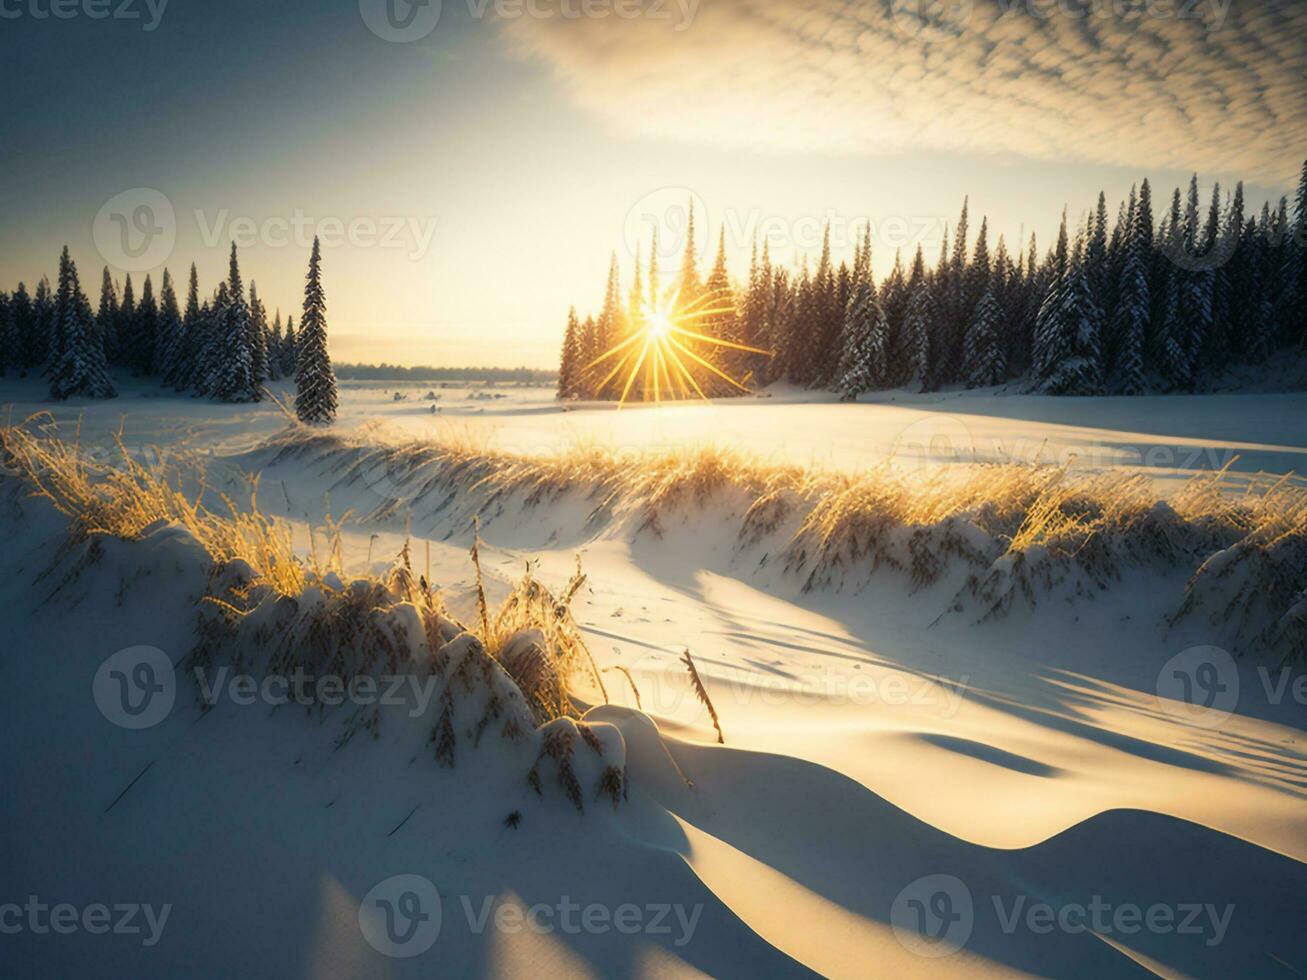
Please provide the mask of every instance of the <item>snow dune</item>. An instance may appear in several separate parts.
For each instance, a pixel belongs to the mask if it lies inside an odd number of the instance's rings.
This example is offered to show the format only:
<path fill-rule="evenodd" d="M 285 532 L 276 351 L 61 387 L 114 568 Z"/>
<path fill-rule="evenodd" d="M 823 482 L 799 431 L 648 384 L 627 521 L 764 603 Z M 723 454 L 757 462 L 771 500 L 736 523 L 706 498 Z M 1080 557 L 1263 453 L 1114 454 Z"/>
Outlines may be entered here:
<path fill-rule="evenodd" d="M 622 731 L 631 798 L 578 812 L 556 794 L 538 798 L 492 742 L 452 771 L 436 766 L 428 743 L 432 719 L 392 710 L 376 738 L 339 739 L 350 709 L 322 717 L 226 702 L 205 714 L 185 696 L 162 725 L 136 732 L 108 725 L 89 694 L 96 671 L 113 652 L 145 643 L 179 661 L 193 644 L 194 607 L 207 573 L 188 542 L 164 531 L 139 542 L 107 542 L 101 558 L 52 596 L 79 556 L 64 555 L 45 579 L 63 527 L 42 503 L 20 502 L 0 478 L 0 524 L 9 546 L 0 590 L 18 657 L 0 660 L 11 706 L 0 715 L 0 780 L 19 789 L 0 810 L 0 860 L 9 893 L 56 901 L 172 903 L 160 942 L 146 948 L 136 936 L 4 935 L 4 972 L 348 977 L 428 975 L 731 976 L 1280 976 L 1307 971 L 1307 954 L 1293 910 L 1307 903 L 1307 761 L 1302 742 L 1304 710 L 1271 658 L 1231 660 L 1238 703 L 1216 723 L 1159 692 L 1159 677 L 1176 654 L 1212 640 L 1205 620 L 1165 623 L 1186 573 L 1147 567 L 1093 596 L 1056 595 L 977 626 L 974 611 L 948 612 L 966 573 L 958 568 L 924 589 L 886 571 L 812 591 L 777 558 L 778 540 L 740 543 L 732 501 L 676 511 L 653 533 L 621 520 L 594 523 L 591 503 L 569 497 L 531 506 L 512 496 L 481 512 L 491 600 L 504 596 L 529 557 L 549 585 L 564 582 L 580 549 L 590 581 L 577 612 L 600 666 L 629 670 L 641 700 L 614 668 L 603 675 L 611 700 L 588 717 Z M 347 566 L 381 571 L 409 535 L 459 617 L 475 614 L 466 501 L 379 510 L 395 485 L 342 480 L 320 461 L 256 447 L 281 422 L 245 408 L 224 419 L 202 407 L 186 423 L 192 448 L 219 450 L 209 467 L 216 484 L 261 470 L 260 505 L 292 521 L 302 550 L 326 513 L 356 512 L 340 534 Z M 1221 429 L 1202 398 L 1168 420 L 1102 416 L 1103 431 L 1202 441 L 1208 424 L 1224 449 L 1243 444 L 1259 468 L 1290 470 L 1307 442 L 1283 417 L 1292 396 L 1254 398 Z M 440 936 L 428 953 L 407 960 L 382 956 L 360 930 L 359 903 L 391 875 L 422 875 L 442 893 Z M 817 414 L 903 412 L 895 407 L 814 405 L 809 418 L 777 422 L 803 405 L 675 408 L 708 413 L 716 434 L 794 458 Z M 639 428 L 641 412 L 558 411 L 527 396 L 500 412 L 457 416 L 502 434 L 521 417 L 561 432 L 579 416 Z M 635 934 L 557 927 L 564 903 L 643 910 Z M 485 901 L 494 909 L 552 908 L 552 930 L 475 925 Z M 727 735 L 722 748 L 676 660 L 692 648 Z M 1039 411 L 1042 431 L 1073 438 L 1033 400 L 993 399 L 999 412 Z M 161 400 L 159 414 L 138 419 L 156 439 L 180 424 L 165 413 L 192 403 Z M 651 906 L 699 912 L 690 931 L 669 911 L 666 932 L 648 928 Z M 386 425 L 411 436 L 418 412 L 401 402 Z M 847 459 L 891 442 L 875 424 Z M 91 442 L 111 424 L 101 415 L 86 424 Z M 984 418 L 979 398 L 965 415 Z"/>

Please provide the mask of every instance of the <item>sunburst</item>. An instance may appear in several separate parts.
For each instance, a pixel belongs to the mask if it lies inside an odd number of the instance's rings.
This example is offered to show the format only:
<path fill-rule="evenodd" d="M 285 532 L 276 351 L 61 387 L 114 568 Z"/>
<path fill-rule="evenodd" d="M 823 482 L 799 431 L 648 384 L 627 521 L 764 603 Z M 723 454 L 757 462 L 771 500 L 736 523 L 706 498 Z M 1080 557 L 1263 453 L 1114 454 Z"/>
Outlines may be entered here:
<path fill-rule="evenodd" d="M 734 311 L 733 305 L 723 305 L 721 298 L 708 295 L 680 309 L 678 290 L 658 305 L 645 303 L 641 309 L 640 324 L 630 335 L 585 366 L 588 372 L 610 361 L 616 362 L 595 388 L 598 395 L 616 381 L 623 384 L 618 408 L 626 404 L 637 381 L 644 375 L 643 399 L 661 402 L 665 397 L 685 399 L 694 396 L 709 400 L 692 368 L 697 367 L 745 393 L 748 388 L 694 348 L 697 343 L 770 357 L 771 352 L 709 335 L 693 328 L 703 320 Z"/>

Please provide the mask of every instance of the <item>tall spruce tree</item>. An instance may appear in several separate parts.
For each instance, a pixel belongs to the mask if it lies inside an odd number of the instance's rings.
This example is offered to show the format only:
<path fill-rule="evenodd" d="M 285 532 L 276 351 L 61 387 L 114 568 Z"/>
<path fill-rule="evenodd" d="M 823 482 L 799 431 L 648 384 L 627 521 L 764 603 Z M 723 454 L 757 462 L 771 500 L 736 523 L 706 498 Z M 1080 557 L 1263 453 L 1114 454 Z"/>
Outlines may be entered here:
<path fill-rule="evenodd" d="M 1142 395 L 1146 389 L 1144 358 L 1145 339 L 1151 306 L 1149 271 L 1151 256 L 1144 232 L 1144 222 L 1138 212 L 1144 202 L 1136 202 L 1135 213 L 1131 218 L 1126 235 L 1125 257 L 1116 291 L 1117 299 L 1112 332 L 1114 342 L 1113 384 L 1115 389 L 1124 395 Z"/>
<path fill-rule="evenodd" d="M 321 279 L 321 260 L 320 243 L 315 236 L 306 282 L 304 305 L 301 321 L 296 373 L 296 413 L 302 423 L 314 425 L 328 425 L 334 422 L 337 411 L 337 393 L 336 382 L 327 347 L 326 301 Z"/>
<path fill-rule="evenodd" d="M 109 269 L 106 265 L 103 270 L 96 328 L 107 356 L 113 350 L 118 311 L 118 303 L 117 292 Z"/>
<path fill-rule="evenodd" d="M 569 398 L 579 394 L 579 377 L 582 366 L 581 359 L 581 327 L 575 307 L 570 307 L 561 356 L 557 397 L 561 399 Z"/>
<path fill-rule="evenodd" d="M 222 312 L 219 341 L 215 348 L 216 358 L 209 364 L 210 380 L 207 386 L 209 395 L 218 400 L 228 402 L 249 401 L 253 387 L 253 357 L 250 345 L 249 310 L 239 269 L 236 245 L 232 243 L 225 308 Z"/>
<path fill-rule="evenodd" d="M 164 269 L 160 296 L 157 368 L 163 384 L 178 388 L 184 372 L 184 361 L 186 346 L 185 328 L 173 281 L 169 271 Z"/>
<path fill-rule="evenodd" d="M 262 402 L 265 383 L 269 377 L 268 332 L 266 310 L 258 295 L 256 285 L 252 279 L 250 287 L 250 307 L 247 325 L 247 343 L 250 353 L 251 366 L 248 399 L 253 402 Z"/>
<path fill-rule="evenodd" d="M 156 352 L 159 329 L 159 309 L 154 293 L 151 279 L 148 274 L 143 283 L 141 297 L 137 308 L 132 339 L 132 348 L 129 353 L 129 366 L 135 376 L 144 376 L 155 373 Z"/>
<path fill-rule="evenodd" d="M 77 395 L 93 398 L 111 398 L 117 395 L 107 371 L 102 343 L 94 326 L 90 304 L 81 289 L 76 268 L 65 245 L 60 259 L 58 291 L 54 310 L 60 323 L 60 353 L 50 372 L 50 396 L 61 401 Z"/>
<path fill-rule="evenodd" d="M 843 332 L 843 352 L 837 369 L 838 379 L 836 388 L 845 400 L 852 400 L 862 392 L 883 387 L 889 372 L 888 357 L 889 327 L 872 285 L 867 280 L 858 284 L 848 306 L 846 323 Z"/>
<path fill-rule="evenodd" d="M 298 340 L 295 329 L 293 316 L 288 314 L 285 335 L 281 355 L 281 372 L 283 377 L 292 378 L 295 374 L 298 357 Z"/>
<path fill-rule="evenodd" d="M 275 382 L 283 377 L 281 363 L 282 357 L 282 348 L 284 343 L 282 319 L 279 308 L 275 312 L 274 321 L 267 341 L 268 355 L 268 379 Z"/>
<path fill-rule="evenodd" d="M 1002 321 L 1002 311 L 992 287 L 983 294 L 974 311 L 967 339 L 969 354 L 966 364 L 966 383 L 969 388 L 987 387 L 1001 384 L 1006 378 L 1007 371 L 1006 360 L 1001 338 L 1004 332 Z"/>

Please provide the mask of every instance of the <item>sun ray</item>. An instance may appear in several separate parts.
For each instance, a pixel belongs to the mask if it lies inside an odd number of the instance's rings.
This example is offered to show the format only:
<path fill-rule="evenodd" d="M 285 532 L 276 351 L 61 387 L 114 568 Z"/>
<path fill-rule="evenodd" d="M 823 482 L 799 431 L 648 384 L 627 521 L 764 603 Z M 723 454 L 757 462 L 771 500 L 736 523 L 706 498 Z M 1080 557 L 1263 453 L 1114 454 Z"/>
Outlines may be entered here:
<path fill-rule="evenodd" d="M 617 379 L 622 379 L 619 409 L 634 398 L 658 403 L 666 399 L 688 399 L 695 396 L 708 401 L 709 396 L 696 374 L 697 369 L 719 378 L 739 391 L 748 392 L 748 387 L 713 361 L 713 352 L 729 350 L 770 357 L 770 351 L 714 336 L 691 326 L 736 311 L 728 296 L 709 294 L 682 304 L 680 290 L 670 293 L 662 303 L 649 302 L 640 310 L 636 324 L 629 335 L 593 359 L 584 369 L 588 371 L 609 361 L 616 362 L 595 389 L 601 394 Z M 706 349 L 698 351 L 692 348 L 701 345 Z"/>

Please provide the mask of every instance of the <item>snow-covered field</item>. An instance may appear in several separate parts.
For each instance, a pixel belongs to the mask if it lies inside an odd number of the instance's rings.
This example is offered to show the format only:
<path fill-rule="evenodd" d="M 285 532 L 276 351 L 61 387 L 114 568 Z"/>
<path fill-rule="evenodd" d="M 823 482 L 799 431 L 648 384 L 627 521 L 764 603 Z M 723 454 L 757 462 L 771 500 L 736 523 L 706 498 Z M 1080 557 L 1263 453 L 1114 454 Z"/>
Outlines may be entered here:
<path fill-rule="evenodd" d="M 1094 596 L 1056 596 L 988 622 L 951 608 L 963 571 L 922 589 L 885 572 L 810 591 L 773 556 L 777 541 L 740 542 L 729 503 L 671 514 L 654 534 L 620 518 L 597 524 L 583 502 L 503 500 L 480 515 L 491 600 L 502 597 L 530 558 L 551 587 L 566 581 L 579 551 L 589 578 L 576 609 L 612 701 L 590 717 L 623 733 L 631 793 L 618 808 L 587 797 L 584 815 L 550 793 L 539 799 L 489 745 L 451 771 L 434 766 L 426 723 L 396 706 L 378 736 L 340 737 L 352 706 L 325 720 L 226 695 L 205 715 L 178 683 L 177 704 L 162 722 L 136 731 L 105 719 L 92 685 L 107 658 L 134 647 L 158 647 L 175 663 L 190 649 L 203 570 L 186 543 L 163 531 L 140 542 L 114 542 L 73 578 L 67 558 L 49 575 L 63 524 L 44 504 L 0 496 L 8 654 L 0 662 L 8 703 L 1 715 L 0 974 L 255 976 L 953 976 L 1292 976 L 1307 973 L 1300 912 L 1307 901 L 1307 671 L 1252 654 L 1236 660 L 1216 649 L 1207 621 L 1166 622 L 1188 570 L 1140 569 Z M 370 441 L 440 437 L 531 454 L 582 444 L 619 450 L 724 445 L 772 460 L 848 469 L 882 463 L 918 469 L 991 460 L 1067 460 L 1084 467 L 1144 466 L 1165 494 L 1196 470 L 1283 474 L 1305 469 L 1307 395 L 1074 400 L 961 393 L 885 396 L 850 406 L 798 391 L 715 404 L 660 407 L 559 406 L 548 390 L 343 383 L 340 430 Z M 344 482 L 311 456 L 280 456 L 260 445 L 287 425 L 275 406 L 217 406 L 128 384 L 116 402 L 63 404 L 54 413 L 98 449 L 119 429 L 134 452 L 183 446 L 207 455 L 214 484 L 237 490 L 236 472 L 261 473 L 260 506 L 290 521 L 306 554 L 310 527 L 352 511 L 339 535 L 347 568 L 381 571 L 411 535 L 411 552 L 466 622 L 475 616 L 469 513 L 456 498 L 438 509 L 374 514 L 395 488 L 368 480 Z M 142 903 L 138 933 L 96 934 L 84 912 L 94 904 Z M 677 658 L 692 649 L 726 736 L 722 747 Z M 0 394 L 14 421 L 43 408 L 39 384 L 4 380 Z M 78 910 L 61 931 L 26 907 L 29 898 Z"/>

